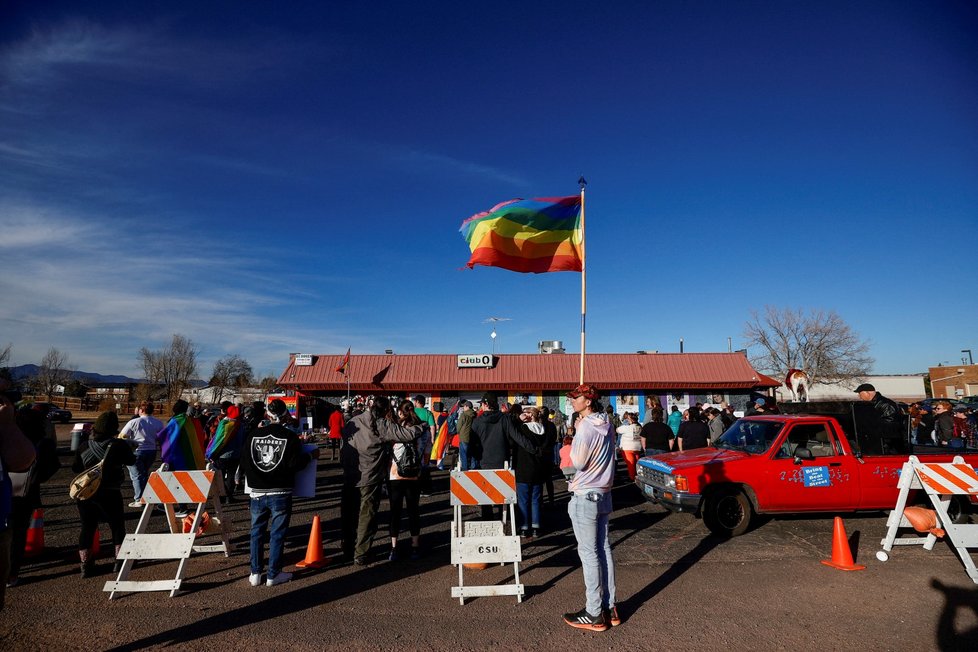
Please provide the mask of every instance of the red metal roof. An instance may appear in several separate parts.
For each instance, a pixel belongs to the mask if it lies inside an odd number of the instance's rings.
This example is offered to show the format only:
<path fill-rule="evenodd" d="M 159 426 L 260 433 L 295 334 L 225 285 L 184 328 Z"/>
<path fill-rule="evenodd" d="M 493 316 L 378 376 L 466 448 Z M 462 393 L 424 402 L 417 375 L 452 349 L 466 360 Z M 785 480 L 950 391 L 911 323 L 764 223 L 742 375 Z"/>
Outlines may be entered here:
<path fill-rule="evenodd" d="M 780 387 L 782 384 L 782 382 L 762 373 L 758 372 L 757 375 L 760 381 L 758 384 L 759 387 Z"/>
<path fill-rule="evenodd" d="M 573 354 L 525 354 L 497 355 L 494 368 L 457 368 L 457 355 L 447 354 L 394 355 L 350 355 L 350 390 L 356 393 L 392 392 L 483 391 L 487 390 L 530 391 L 561 391 L 577 386 L 580 358 Z M 678 389 L 749 389 L 766 385 L 742 353 L 586 354 L 585 380 L 604 390 L 637 389 L 661 390 Z M 312 366 L 295 366 L 293 357 L 277 382 L 281 387 L 306 392 L 347 392 L 347 381 L 343 374 L 335 370 L 342 364 L 344 354 L 314 355 Z"/>

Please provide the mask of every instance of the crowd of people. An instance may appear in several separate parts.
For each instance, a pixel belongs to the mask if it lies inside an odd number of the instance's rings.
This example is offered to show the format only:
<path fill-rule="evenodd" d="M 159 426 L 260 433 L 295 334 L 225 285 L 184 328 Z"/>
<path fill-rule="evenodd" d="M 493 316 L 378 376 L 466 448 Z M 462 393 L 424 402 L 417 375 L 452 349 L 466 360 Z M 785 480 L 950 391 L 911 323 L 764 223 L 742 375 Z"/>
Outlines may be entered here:
<path fill-rule="evenodd" d="M 512 532 L 528 539 L 541 536 L 547 526 L 543 502 L 554 503 L 554 477 L 561 465 L 574 471 L 566 475 L 571 499 L 569 508 L 583 568 L 586 591 L 585 609 L 564 615 L 567 624 L 597 631 L 618 623 L 614 594 L 614 566 L 607 536 L 617 445 L 616 432 L 598 403 L 599 393 L 591 386 L 582 386 L 567 395 L 576 410 L 569 421 L 550 408 L 502 403 L 494 393 L 486 392 L 477 406 L 462 400 L 449 411 L 437 401 L 428 410 L 424 397 L 393 402 L 386 396 L 373 396 L 345 415 L 336 405 L 329 411 L 327 439 L 337 439 L 343 476 L 340 505 L 342 555 L 356 565 L 368 565 L 383 497 L 390 501 L 388 513 L 389 561 L 422 556 L 420 502 L 433 469 L 450 465 L 449 455 L 457 450 L 459 469 L 513 469 L 516 478 L 518 517 Z M 142 401 L 132 418 L 121 424 L 116 411 L 104 411 L 95 419 L 90 438 L 79 443 L 71 469 L 78 474 L 99 466 L 102 476 L 97 488 L 87 499 L 75 501 L 78 517 L 78 559 L 82 578 L 94 576 L 99 524 L 108 524 L 116 557 L 126 535 L 124 485 L 128 479 L 134 493 L 129 508 L 144 508 L 149 473 L 162 461 L 170 471 L 203 469 L 208 463 L 219 472 L 228 502 L 247 485 L 251 515 L 249 585 L 275 586 L 293 578 L 282 563 L 296 477 L 319 453 L 318 445 L 304 445 L 299 425 L 281 400 L 238 406 L 224 401 L 214 415 L 181 399 L 172 403 L 166 423 L 156 417 L 157 405 Z M 0 591 L 17 584 L 29 517 L 40 504 L 40 485 L 58 470 L 56 439 L 45 416 L 28 409 L 17 410 L 12 397 L 4 397 L 0 410 L 3 528 L 0 532 Z M 633 464 L 642 453 L 636 414 L 625 419 L 632 427 L 625 445 Z M 450 421 L 451 443 L 433 452 L 436 435 Z M 11 479 L 30 470 L 34 478 L 14 495 Z M 403 520 L 411 539 L 399 543 Z M 498 518 L 493 506 L 485 506 L 484 517 Z"/>
<path fill-rule="evenodd" d="M 910 424 L 913 442 L 918 445 L 946 446 L 953 449 L 968 448 L 978 448 L 978 411 L 966 404 L 955 405 L 945 399 L 927 403 L 919 402 L 911 404 L 909 408 Z"/>
<path fill-rule="evenodd" d="M 461 399 L 450 409 L 436 400 L 429 409 L 424 395 L 408 399 L 373 396 L 341 406 L 317 403 L 315 421 L 324 424 L 326 441 L 337 445 L 342 476 L 340 528 L 343 559 L 361 567 L 372 563 L 371 550 L 378 529 L 385 524 L 390 545 L 383 553 L 390 562 L 421 557 L 421 498 L 430 491 L 432 470 L 456 467 L 463 470 L 512 468 L 516 479 L 517 519 L 512 531 L 528 541 L 545 535 L 548 525 L 544 502 L 554 503 L 554 478 L 564 478 L 570 498 L 568 508 L 584 576 L 585 606 L 563 616 L 570 626 L 599 632 L 620 622 L 615 606 L 614 560 L 607 533 L 617 458 L 622 460 L 629 479 L 634 481 L 640 457 L 709 447 L 735 420 L 733 406 L 696 404 L 683 409 L 652 404 L 642 419 L 637 411 L 618 414 L 600 404 L 600 391 L 584 384 L 567 394 L 570 416 L 548 407 L 503 403 L 495 393 L 486 391 L 477 405 Z M 144 508 L 143 494 L 158 454 L 169 470 L 199 470 L 210 464 L 220 472 L 226 502 L 247 488 L 251 520 L 249 585 L 275 586 L 293 578 L 283 567 L 284 539 L 290 523 L 295 476 L 320 455 L 318 446 L 307 444 L 299 422 L 280 399 L 243 405 L 224 402 L 212 413 L 177 399 L 166 424 L 156 417 L 157 406 L 147 400 L 123 426 L 113 410 L 98 414 L 90 439 L 79 446 L 71 469 L 79 473 L 100 463 L 103 481 L 89 499 L 78 502 L 78 553 L 82 578 L 95 574 L 92 548 L 101 522 L 109 525 L 116 554 L 126 534 L 123 488 L 127 474 L 133 490 L 132 508 Z M 8 576 L 0 590 L 17 584 L 30 514 L 40 505 L 40 485 L 58 470 L 56 443 L 49 420 L 33 409 L 16 410 L 7 396 L 0 408 L 0 428 L 3 432 L 0 474 L 15 478 L 36 459 L 36 470 L 24 488 L 5 483 L 0 517 L 11 526 L 0 531 L 0 575 Z M 975 413 L 945 401 L 915 403 L 909 410 L 914 442 L 956 447 L 975 444 Z M 872 403 L 882 415 L 891 413 L 890 401 L 862 384 L 860 398 Z M 748 415 L 778 413 L 776 402 L 758 396 L 746 409 Z M 500 519 L 499 506 L 482 506 L 483 519 Z M 383 499 L 389 502 L 386 524 L 378 523 Z M 451 442 L 438 438 L 447 430 Z"/>

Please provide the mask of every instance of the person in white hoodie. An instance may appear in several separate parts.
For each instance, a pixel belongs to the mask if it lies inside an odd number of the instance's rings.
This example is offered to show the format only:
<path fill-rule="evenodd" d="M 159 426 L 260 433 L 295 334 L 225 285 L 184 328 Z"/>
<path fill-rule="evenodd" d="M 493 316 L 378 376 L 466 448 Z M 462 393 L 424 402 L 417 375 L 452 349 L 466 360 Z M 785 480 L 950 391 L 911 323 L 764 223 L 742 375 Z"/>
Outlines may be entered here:
<path fill-rule="evenodd" d="M 613 509 L 611 496 L 615 467 L 615 431 L 601 410 L 599 390 L 590 385 L 582 384 L 567 394 L 573 410 L 579 414 L 570 456 L 577 473 L 567 488 L 572 494 L 568 509 L 577 543 L 584 577 L 586 598 L 585 608 L 577 612 L 567 613 L 563 616 L 565 623 L 576 628 L 600 632 L 620 623 L 615 603 L 616 595 L 614 562 L 608 535 L 610 515 Z"/>

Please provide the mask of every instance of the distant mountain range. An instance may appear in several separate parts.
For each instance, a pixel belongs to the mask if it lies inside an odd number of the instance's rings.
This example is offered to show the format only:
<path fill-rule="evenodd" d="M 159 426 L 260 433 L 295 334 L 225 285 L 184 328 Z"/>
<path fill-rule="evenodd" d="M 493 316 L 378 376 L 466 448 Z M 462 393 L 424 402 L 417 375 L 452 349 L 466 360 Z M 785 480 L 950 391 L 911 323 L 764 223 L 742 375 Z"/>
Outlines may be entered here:
<path fill-rule="evenodd" d="M 71 375 L 72 379 L 76 379 L 86 384 L 127 384 L 144 383 L 146 379 L 138 379 L 132 378 L 122 375 L 105 375 L 97 373 L 80 371 L 75 371 Z M 39 370 L 39 366 L 34 364 L 27 364 L 8 368 L 14 381 L 35 376 Z M 196 387 L 206 386 L 205 382 L 198 380 L 194 380 L 191 384 Z"/>

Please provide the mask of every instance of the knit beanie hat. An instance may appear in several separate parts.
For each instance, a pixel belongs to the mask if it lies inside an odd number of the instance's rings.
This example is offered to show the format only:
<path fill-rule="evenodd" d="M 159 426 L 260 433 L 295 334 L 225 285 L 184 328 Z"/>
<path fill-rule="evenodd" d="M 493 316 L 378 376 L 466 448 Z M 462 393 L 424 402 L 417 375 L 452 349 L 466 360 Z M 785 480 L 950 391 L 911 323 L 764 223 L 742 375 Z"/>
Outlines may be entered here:
<path fill-rule="evenodd" d="M 278 418 L 281 418 L 289 412 L 284 402 L 280 399 L 273 399 L 268 406 L 268 412 L 272 415 Z"/>
<path fill-rule="evenodd" d="M 93 432 L 97 435 L 107 435 L 113 437 L 119 433 L 119 420 L 117 414 L 113 411 L 105 411 L 98 416 L 93 426 Z"/>

